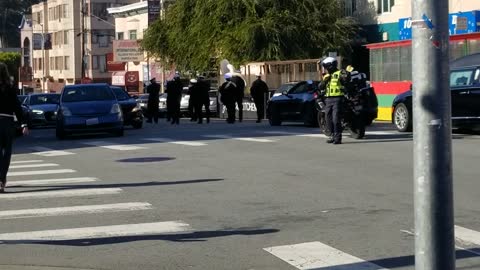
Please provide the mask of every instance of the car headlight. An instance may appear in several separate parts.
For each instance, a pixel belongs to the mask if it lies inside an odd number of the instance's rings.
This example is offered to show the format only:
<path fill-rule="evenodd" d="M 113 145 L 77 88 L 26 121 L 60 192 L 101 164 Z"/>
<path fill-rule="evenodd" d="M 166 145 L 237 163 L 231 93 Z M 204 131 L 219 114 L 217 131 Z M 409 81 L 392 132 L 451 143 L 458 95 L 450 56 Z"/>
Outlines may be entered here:
<path fill-rule="evenodd" d="M 141 110 L 142 109 L 140 104 L 137 104 L 132 110 L 132 112 L 136 112 Z"/>
<path fill-rule="evenodd" d="M 70 110 L 66 107 L 61 107 L 61 110 L 63 114 L 63 116 L 72 116 L 72 114 Z"/>
<path fill-rule="evenodd" d="M 119 105 L 120 104 L 113 104 L 113 105 L 110 112 L 112 114 L 117 114 L 121 113 L 121 109 Z"/>
<path fill-rule="evenodd" d="M 43 114 L 44 112 L 40 110 L 32 110 L 32 113 L 39 115 Z"/>

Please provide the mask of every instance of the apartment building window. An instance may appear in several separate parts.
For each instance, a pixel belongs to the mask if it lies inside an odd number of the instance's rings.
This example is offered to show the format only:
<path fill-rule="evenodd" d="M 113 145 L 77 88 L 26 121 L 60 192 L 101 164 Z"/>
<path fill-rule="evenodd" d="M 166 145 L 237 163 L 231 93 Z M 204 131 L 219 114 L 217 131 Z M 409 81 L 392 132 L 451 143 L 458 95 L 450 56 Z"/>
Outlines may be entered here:
<path fill-rule="evenodd" d="M 98 58 L 98 68 L 100 72 L 106 72 L 106 63 L 107 63 L 106 59 L 106 55 L 99 55 Z"/>
<path fill-rule="evenodd" d="M 391 12 L 391 7 L 395 5 L 395 0 L 377 0 L 377 13 L 379 14 L 384 13 Z"/>
<path fill-rule="evenodd" d="M 58 70 L 63 70 L 63 66 L 64 66 L 63 62 L 63 58 L 62 56 L 59 56 L 55 57 L 55 69 Z"/>
<path fill-rule="evenodd" d="M 109 3 L 91 3 L 91 10 L 92 14 L 105 20 L 109 19 L 108 18 L 108 13 L 107 8 L 109 7 Z"/>
<path fill-rule="evenodd" d="M 135 30 L 130 30 L 129 33 L 129 39 L 132 40 L 137 40 L 137 31 Z"/>
<path fill-rule="evenodd" d="M 118 32 L 117 35 L 117 40 L 124 40 L 124 33 L 122 32 Z"/>
<path fill-rule="evenodd" d="M 62 18 L 67 18 L 68 16 L 68 4 L 63 4 L 62 7 Z"/>
<path fill-rule="evenodd" d="M 64 59 L 64 70 L 70 70 L 70 56 L 65 56 Z"/>
<path fill-rule="evenodd" d="M 55 57 L 50 57 L 49 60 L 49 66 L 50 70 L 56 70 L 55 65 Z"/>
<path fill-rule="evenodd" d="M 93 55 L 92 58 L 92 69 L 94 70 L 98 70 L 99 66 L 98 65 L 98 57 L 100 56 L 96 55 Z"/>
<path fill-rule="evenodd" d="M 63 44 L 68 45 L 69 43 L 68 33 L 70 33 L 66 30 L 64 31 L 63 32 Z"/>

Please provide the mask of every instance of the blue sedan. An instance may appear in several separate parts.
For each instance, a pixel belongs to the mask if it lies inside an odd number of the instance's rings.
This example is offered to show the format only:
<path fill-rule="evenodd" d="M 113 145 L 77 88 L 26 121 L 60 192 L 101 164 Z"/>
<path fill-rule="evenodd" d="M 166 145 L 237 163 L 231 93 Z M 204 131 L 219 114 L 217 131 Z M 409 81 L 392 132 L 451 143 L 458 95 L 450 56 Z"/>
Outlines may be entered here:
<path fill-rule="evenodd" d="M 124 132 L 124 122 L 121 107 L 116 97 L 108 84 L 85 84 L 83 85 L 75 85 L 65 86 L 61 94 L 59 110 L 57 114 L 57 118 L 56 135 L 58 139 L 63 139 L 68 135 L 76 133 L 92 133 L 105 132 L 112 133 L 118 136 L 123 136 Z"/>

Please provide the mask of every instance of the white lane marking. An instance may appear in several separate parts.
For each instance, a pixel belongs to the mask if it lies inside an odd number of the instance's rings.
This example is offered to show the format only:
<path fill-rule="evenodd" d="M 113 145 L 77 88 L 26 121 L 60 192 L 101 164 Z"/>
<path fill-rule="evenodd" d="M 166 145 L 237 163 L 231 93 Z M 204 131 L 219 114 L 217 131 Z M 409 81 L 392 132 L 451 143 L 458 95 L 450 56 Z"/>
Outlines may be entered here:
<path fill-rule="evenodd" d="M 20 165 L 16 165 L 10 166 L 10 169 L 14 169 L 29 168 L 33 168 L 50 167 L 55 167 L 59 166 L 59 164 L 49 163 L 46 163 L 42 164 L 36 164 Z"/>
<path fill-rule="evenodd" d="M 7 184 L 8 187 L 27 186 L 47 185 L 54 184 L 64 184 L 79 183 L 94 182 L 99 180 L 97 178 L 85 177 L 79 177 L 77 178 L 67 178 L 51 179 L 35 180 L 13 181 L 9 181 Z"/>
<path fill-rule="evenodd" d="M 8 172 L 7 176 L 20 176 L 37 175 L 56 174 L 70 173 L 74 173 L 77 171 L 70 169 L 59 169 L 57 170 L 49 170 L 31 171 L 13 172 Z"/>
<path fill-rule="evenodd" d="M 203 137 L 221 139 L 229 139 L 242 141 L 257 142 L 266 143 L 271 142 L 275 142 L 275 140 L 266 139 L 256 138 L 237 137 L 235 137 L 228 135 L 203 135 Z"/>
<path fill-rule="evenodd" d="M 28 242 L 53 241 L 83 239 L 92 239 L 117 237 L 128 236 L 151 235 L 167 234 L 186 231 L 190 230 L 190 225 L 181 221 L 169 221 L 165 222 L 146 223 L 134 224 L 130 224 L 106 226 L 65 229 L 39 231 L 23 232 L 0 234 L 0 242 L 17 241 Z"/>
<path fill-rule="evenodd" d="M 393 131 L 368 131 L 367 130 L 366 135 L 398 135 L 400 134 L 401 136 L 401 133 Z"/>
<path fill-rule="evenodd" d="M 367 261 L 361 259 L 319 242 L 310 242 L 301 244 L 281 246 L 266 248 L 264 250 L 290 264 L 298 269 L 307 270 L 321 269 L 338 270 L 386 270 L 386 269 Z"/>
<path fill-rule="evenodd" d="M 278 135 L 301 135 L 302 133 L 291 132 L 283 131 L 264 131 L 261 133 L 265 134 Z"/>
<path fill-rule="evenodd" d="M 30 209 L 14 210 L 4 211 L 0 211 L 0 219 L 9 219 L 28 218 L 37 217 L 60 216 L 82 214 L 89 214 L 111 212 L 132 211 L 153 209 L 152 208 L 151 204 L 143 202 L 136 202 L 132 203 L 123 203 L 111 204 L 95 205 L 73 206 L 68 207 L 48 208 Z"/>
<path fill-rule="evenodd" d="M 55 150 L 50 148 L 42 147 L 38 146 L 36 147 L 32 147 L 33 150 L 38 152 L 36 152 L 31 154 L 47 157 L 65 156 L 68 155 L 74 155 L 75 153 L 64 151 Z"/>
<path fill-rule="evenodd" d="M 327 138 L 327 136 L 323 134 L 301 134 L 296 136 L 303 137 L 319 138 Z"/>
<path fill-rule="evenodd" d="M 480 245 L 480 232 L 469 229 L 459 226 L 455 225 L 455 238 L 461 242 L 465 243 L 472 243 L 470 244 Z"/>
<path fill-rule="evenodd" d="M 84 144 L 92 146 L 95 146 L 104 148 L 112 150 L 124 151 L 128 151 L 135 150 L 146 149 L 143 147 L 132 145 L 128 145 L 114 144 L 109 142 L 103 141 L 93 141 L 91 142 L 85 142 Z"/>
<path fill-rule="evenodd" d="M 117 194 L 123 191 L 122 189 L 118 188 L 89 188 L 87 189 L 72 189 L 62 190 L 46 191 L 42 191 L 19 193 L 5 193 L 0 196 L 0 200 L 23 199 L 37 198 L 66 197 L 90 196 L 99 195 L 104 195 Z"/>
<path fill-rule="evenodd" d="M 20 164 L 35 163 L 39 163 L 44 161 L 42 160 L 27 160 L 23 161 L 13 161 L 11 162 L 12 166 L 14 164 Z"/>
<path fill-rule="evenodd" d="M 165 138 L 145 138 L 144 140 L 156 142 L 160 142 L 173 144 L 191 146 L 203 146 L 207 145 L 206 143 L 193 141 L 176 141 L 171 139 Z"/>

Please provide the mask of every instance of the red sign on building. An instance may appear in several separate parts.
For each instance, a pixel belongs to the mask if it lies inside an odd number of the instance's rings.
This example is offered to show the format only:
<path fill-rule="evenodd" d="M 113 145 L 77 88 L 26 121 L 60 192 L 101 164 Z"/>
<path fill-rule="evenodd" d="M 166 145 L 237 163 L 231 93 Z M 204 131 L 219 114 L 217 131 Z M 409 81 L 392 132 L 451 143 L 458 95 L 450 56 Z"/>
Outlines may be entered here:
<path fill-rule="evenodd" d="M 114 62 L 114 57 L 113 53 L 108 53 L 107 56 L 107 69 L 109 72 L 124 71 L 125 69 L 125 63 L 123 62 Z"/>

